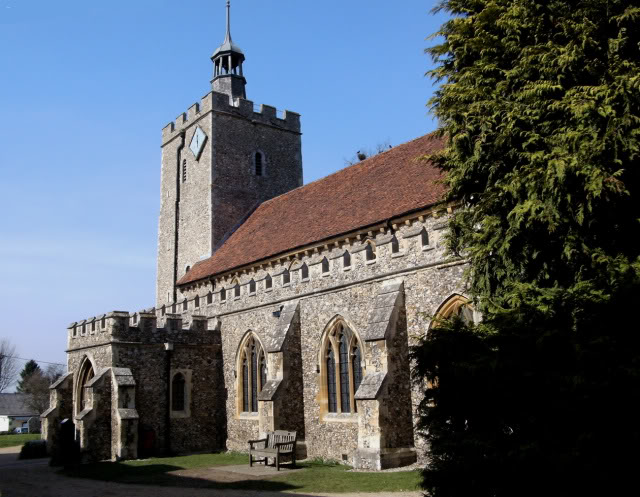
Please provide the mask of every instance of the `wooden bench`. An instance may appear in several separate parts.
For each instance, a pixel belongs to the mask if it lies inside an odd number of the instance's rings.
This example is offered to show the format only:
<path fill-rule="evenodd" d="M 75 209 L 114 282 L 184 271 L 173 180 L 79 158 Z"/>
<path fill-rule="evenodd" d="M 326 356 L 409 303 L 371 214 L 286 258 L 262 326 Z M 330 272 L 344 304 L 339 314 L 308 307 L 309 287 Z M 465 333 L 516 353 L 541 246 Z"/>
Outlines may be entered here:
<path fill-rule="evenodd" d="M 280 461 L 282 456 L 289 457 L 292 459 L 292 464 L 295 468 L 296 458 L 296 432 L 277 430 L 272 432 L 267 432 L 266 438 L 249 441 L 249 452 L 250 458 L 249 462 L 250 468 L 253 464 L 255 456 L 262 457 L 262 460 L 255 459 L 255 462 L 262 462 L 267 465 L 269 456 L 275 458 L 275 464 L 278 471 L 280 467 Z"/>

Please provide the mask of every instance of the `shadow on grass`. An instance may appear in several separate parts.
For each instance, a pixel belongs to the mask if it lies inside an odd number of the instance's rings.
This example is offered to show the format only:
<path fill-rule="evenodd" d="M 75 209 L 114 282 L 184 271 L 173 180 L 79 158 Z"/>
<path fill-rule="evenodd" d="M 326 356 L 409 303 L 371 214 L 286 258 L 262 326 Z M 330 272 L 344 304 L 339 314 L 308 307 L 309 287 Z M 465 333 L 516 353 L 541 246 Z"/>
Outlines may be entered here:
<path fill-rule="evenodd" d="M 60 473 L 67 476 L 114 482 L 125 484 L 141 484 L 171 487 L 196 488 L 246 490 L 254 490 L 278 492 L 295 490 L 301 487 L 282 481 L 273 481 L 269 478 L 242 479 L 242 475 L 226 473 L 227 477 L 231 477 L 234 481 L 223 481 L 175 474 L 171 472 L 186 470 L 182 467 L 166 464 L 152 464 L 141 466 L 131 466 L 116 462 L 106 462 L 83 465 L 72 469 L 61 470 Z M 224 472 L 224 466 L 210 468 L 196 468 L 204 471 L 210 470 L 213 478 L 217 477 L 216 472 Z"/>

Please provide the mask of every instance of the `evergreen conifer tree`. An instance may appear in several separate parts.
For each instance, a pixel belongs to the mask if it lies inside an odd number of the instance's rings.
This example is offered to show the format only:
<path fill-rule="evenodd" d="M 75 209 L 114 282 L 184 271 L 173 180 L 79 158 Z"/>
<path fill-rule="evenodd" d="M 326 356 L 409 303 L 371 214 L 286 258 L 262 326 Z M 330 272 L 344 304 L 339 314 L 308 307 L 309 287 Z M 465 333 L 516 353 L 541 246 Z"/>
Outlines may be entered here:
<path fill-rule="evenodd" d="M 27 384 L 27 381 L 32 374 L 38 372 L 42 372 L 38 364 L 33 360 L 29 360 L 25 365 L 23 369 L 20 373 L 20 379 L 16 387 L 16 391 L 19 393 L 25 393 L 25 388 Z"/>
<path fill-rule="evenodd" d="M 449 251 L 469 260 L 468 289 L 484 321 L 474 326 L 457 319 L 435 324 L 413 352 L 416 379 L 426 386 L 421 408 L 421 426 L 431 449 L 431 460 L 424 471 L 424 487 L 434 496 L 612 495 L 627 483 L 633 488 L 640 430 L 640 330 L 633 312 L 640 296 L 640 162 L 640 6 L 636 0 L 443 0 L 439 8 L 453 15 L 439 30 L 442 42 L 427 50 L 437 63 L 430 75 L 442 83 L 430 103 L 449 145 L 432 159 L 446 172 L 450 198 L 460 204 L 450 221 Z"/>

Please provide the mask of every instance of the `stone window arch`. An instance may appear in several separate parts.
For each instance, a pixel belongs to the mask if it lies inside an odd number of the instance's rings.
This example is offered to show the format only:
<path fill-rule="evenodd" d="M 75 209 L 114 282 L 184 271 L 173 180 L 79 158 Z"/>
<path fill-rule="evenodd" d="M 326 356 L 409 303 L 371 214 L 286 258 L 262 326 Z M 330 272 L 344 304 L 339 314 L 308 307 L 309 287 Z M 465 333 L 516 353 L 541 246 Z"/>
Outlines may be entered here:
<path fill-rule="evenodd" d="M 258 394 L 262 389 L 267 380 L 267 358 L 263 346 L 255 333 L 249 332 L 243 340 L 239 348 L 236 369 L 237 373 L 237 387 L 238 413 L 258 413 Z"/>
<path fill-rule="evenodd" d="M 436 313 L 431 326 L 437 326 L 437 322 L 449 319 L 454 316 L 460 317 L 465 323 L 472 324 L 479 321 L 478 313 L 474 308 L 471 301 L 466 297 L 459 294 L 453 294 L 441 304 Z"/>
<path fill-rule="evenodd" d="M 184 375 L 181 373 L 176 373 L 173 377 L 171 384 L 171 405 L 172 411 L 177 411 L 181 412 L 185 410 L 186 381 Z"/>
<path fill-rule="evenodd" d="M 322 386 L 321 391 L 321 411 L 327 413 L 341 413 L 346 414 L 358 412 L 354 396 L 362 381 L 364 375 L 363 360 L 363 343 L 343 319 L 339 318 L 329 327 L 321 343 L 321 354 L 320 369 Z"/>
<path fill-rule="evenodd" d="M 86 388 L 88 384 L 95 376 L 95 371 L 89 358 L 86 356 L 79 370 L 76 389 L 76 413 L 79 414 L 83 410 L 89 406 L 89 400 L 87 394 Z"/>

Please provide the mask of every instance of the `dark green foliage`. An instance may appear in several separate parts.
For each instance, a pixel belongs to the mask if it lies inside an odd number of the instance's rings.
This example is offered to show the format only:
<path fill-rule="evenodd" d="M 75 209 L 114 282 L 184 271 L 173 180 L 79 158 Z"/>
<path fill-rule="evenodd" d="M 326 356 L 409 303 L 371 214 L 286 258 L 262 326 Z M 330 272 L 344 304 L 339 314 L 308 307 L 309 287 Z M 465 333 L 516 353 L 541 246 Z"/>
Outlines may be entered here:
<path fill-rule="evenodd" d="M 16 391 L 19 393 L 25 393 L 26 382 L 31 375 L 36 372 L 42 372 L 38 364 L 33 360 L 29 360 L 25 365 L 23 369 L 20 373 L 20 379 L 16 387 Z"/>
<path fill-rule="evenodd" d="M 462 202 L 452 221 L 449 242 L 451 251 L 470 259 L 469 290 L 484 317 L 483 324 L 469 327 L 458 321 L 440 324 L 414 351 L 417 378 L 438 379 L 422 405 L 422 423 L 433 451 L 433 462 L 424 472 L 424 486 L 435 496 L 607 495 L 634 475 L 635 447 L 640 440 L 640 339 L 633 309 L 640 296 L 640 201 L 640 9 L 638 1 L 565 1 L 447 0 L 440 6 L 454 15 L 440 30 L 444 42 L 428 50 L 439 66 L 429 74 L 444 83 L 430 102 L 450 146 L 433 160 L 446 172 L 451 198 Z"/>
<path fill-rule="evenodd" d="M 43 458 L 48 456 L 47 452 L 47 448 L 46 441 L 42 440 L 32 440 L 34 441 L 29 441 L 24 444 L 20 452 L 19 459 L 30 459 Z"/>

